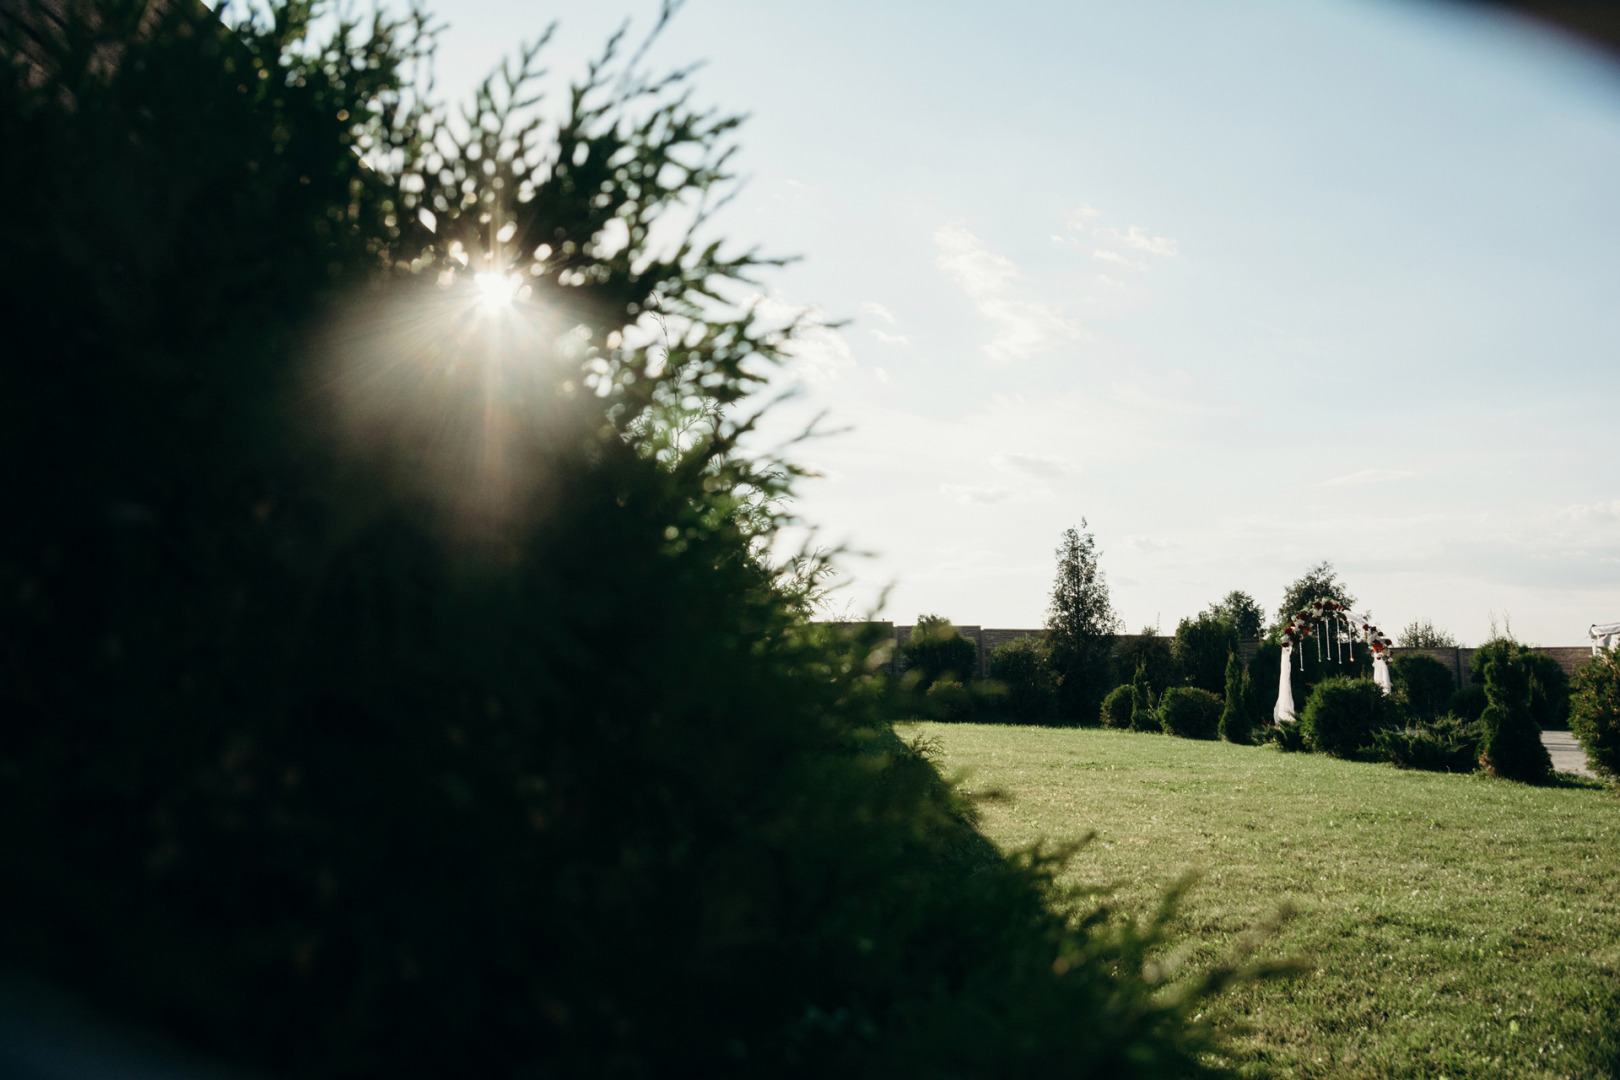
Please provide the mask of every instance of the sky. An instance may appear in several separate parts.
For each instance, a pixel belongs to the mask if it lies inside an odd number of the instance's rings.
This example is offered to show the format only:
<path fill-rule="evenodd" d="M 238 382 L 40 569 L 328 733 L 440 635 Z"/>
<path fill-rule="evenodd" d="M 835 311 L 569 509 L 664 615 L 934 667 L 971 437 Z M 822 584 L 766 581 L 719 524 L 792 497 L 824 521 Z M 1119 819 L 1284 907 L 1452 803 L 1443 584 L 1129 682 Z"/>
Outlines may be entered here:
<path fill-rule="evenodd" d="M 775 446 L 820 413 L 830 434 L 789 451 L 822 475 L 802 486 L 794 509 L 820 545 L 848 547 L 828 612 L 908 623 L 926 611 L 972 626 L 1041 626 L 1062 530 L 1082 525 L 1095 535 L 1114 605 L 1127 629 L 1173 626 L 1236 588 L 1274 612 L 1289 581 L 1325 558 L 1386 632 L 1423 618 L 1476 645 L 1496 622 L 1535 645 L 1584 644 L 1588 623 L 1620 620 L 1620 65 L 1556 32 L 1469 8 L 1389 0 L 1276 0 L 1001 3 L 690 0 L 649 55 L 654 68 L 701 62 L 696 100 L 750 116 L 739 135 L 742 188 L 715 227 L 737 245 L 801 258 L 763 277 L 761 303 L 843 323 L 807 337 L 777 383 L 800 392 L 770 415 L 762 438 Z M 462 0 L 434 8 L 446 25 L 436 65 L 440 92 L 455 100 L 504 55 L 557 20 L 549 66 L 575 76 L 621 20 L 649 29 L 657 2 Z"/>

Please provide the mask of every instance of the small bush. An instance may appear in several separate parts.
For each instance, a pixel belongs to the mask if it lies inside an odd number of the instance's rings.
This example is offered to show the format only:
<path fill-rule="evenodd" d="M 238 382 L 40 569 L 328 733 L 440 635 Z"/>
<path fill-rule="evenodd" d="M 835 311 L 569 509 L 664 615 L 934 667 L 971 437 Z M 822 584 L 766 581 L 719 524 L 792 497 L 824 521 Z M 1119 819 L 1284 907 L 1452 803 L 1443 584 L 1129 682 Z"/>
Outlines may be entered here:
<path fill-rule="evenodd" d="M 1454 692 L 1449 700 L 1445 712 L 1462 720 L 1471 722 L 1478 720 L 1488 704 L 1483 686 L 1471 684 L 1461 688 Z"/>
<path fill-rule="evenodd" d="M 1471 773 L 1478 767 L 1479 733 L 1475 725 L 1464 723 L 1452 717 L 1444 717 L 1430 725 L 1407 731 L 1386 730 L 1373 733 L 1372 747 L 1379 758 L 1403 768 L 1450 773 Z"/>
<path fill-rule="evenodd" d="M 1404 653 L 1394 657 L 1391 666 L 1395 690 L 1400 695 L 1415 718 L 1425 722 L 1432 721 L 1444 711 L 1456 688 L 1451 672 L 1441 661 L 1422 653 Z"/>
<path fill-rule="evenodd" d="M 918 689 L 925 691 L 937 681 L 957 681 L 971 680 L 977 675 L 978 647 L 976 642 L 961 635 L 956 626 L 944 617 L 935 615 L 920 615 L 910 637 L 900 650 L 908 671 L 918 672 Z"/>
<path fill-rule="evenodd" d="M 1217 738 L 1223 700 L 1217 695 L 1197 687 L 1173 687 L 1166 690 L 1159 703 L 1158 718 L 1164 732 L 1178 737 L 1197 739 L 1213 739 Z"/>
<path fill-rule="evenodd" d="M 1570 715 L 1571 729 L 1586 751 L 1589 762 L 1595 771 L 1611 777 L 1620 777 L 1620 651 L 1608 650 L 1577 672 L 1574 679 Z"/>
<path fill-rule="evenodd" d="M 1005 712 L 1018 719 L 1028 721 L 1045 719 L 1055 714 L 1058 679 L 1050 663 L 1049 649 L 1040 637 L 1018 638 L 993 650 L 990 656 L 990 675 L 1006 689 L 1001 705 Z"/>
<path fill-rule="evenodd" d="M 1253 715 L 1251 709 L 1252 694 L 1247 674 L 1238 655 L 1234 652 L 1229 655 L 1226 671 L 1225 697 L 1219 721 L 1219 735 L 1232 743 L 1247 744 L 1252 741 Z"/>
<path fill-rule="evenodd" d="M 1125 683 L 1112 690 L 1104 699 L 1100 712 L 1100 721 L 1104 726 L 1121 729 L 1130 728 L 1134 701 L 1132 684 Z"/>
<path fill-rule="evenodd" d="M 1389 726 L 1392 710 L 1381 689 L 1370 679 L 1335 676 L 1320 681 L 1312 692 L 1300 720 L 1301 734 L 1311 749 L 1339 757 L 1350 758 L 1371 742 L 1374 733 Z"/>
<path fill-rule="evenodd" d="M 1481 716 L 1480 760 L 1490 775 L 1525 781 L 1545 779 L 1552 771 L 1550 756 L 1540 739 L 1540 731 L 1530 712 L 1530 669 L 1521 655 L 1505 652 L 1486 663 L 1484 690 L 1489 703 Z"/>
<path fill-rule="evenodd" d="M 1265 738 L 1283 752 L 1303 752 L 1310 749 L 1305 739 L 1299 722 L 1274 725 L 1267 729 Z"/>
<path fill-rule="evenodd" d="M 974 693 L 959 680 L 943 678 L 930 685 L 924 696 L 930 712 L 936 719 L 951 722 L 962 721 L 970 718 L 974 711 L 976 703 Z"/>

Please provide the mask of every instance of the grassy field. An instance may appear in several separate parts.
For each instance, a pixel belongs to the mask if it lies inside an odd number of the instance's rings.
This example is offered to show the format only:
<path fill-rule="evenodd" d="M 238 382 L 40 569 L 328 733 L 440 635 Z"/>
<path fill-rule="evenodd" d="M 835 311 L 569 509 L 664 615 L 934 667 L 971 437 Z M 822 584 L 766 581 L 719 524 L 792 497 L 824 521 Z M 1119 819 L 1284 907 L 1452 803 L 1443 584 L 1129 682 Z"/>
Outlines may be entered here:
<path fill-rule="evenodd" d="M 1167 886 L 1189 870 L 1200 875 L 1177 920 L 1180 955 L 1192 966 L 1229 953 L 1246 932 L 1288 904 L 1298 913 L 1257 955 L 1302 958 L 1308 973 L 1242 988 L 1220 1000 L 1211 1017 L 1250 1030 L 1238 1041 L 1279 1075 L 1302 1077 L 1620 1077 L 1620 798 L 1588 781 L 1541 789 L 1486 778 L 1409 772 L 1317 756 L 1124 732 L 918 723 L 902 730 L 929 740 L 946 772 L 962 772 L 969 792 L 1003 791 L 1009 798 L 983 804 L 983 828 L 1005 849 L 1096 834 L 1070 865 L 1073 882 L 1112 882 L 1122 907 L 1145 913 Z"/>

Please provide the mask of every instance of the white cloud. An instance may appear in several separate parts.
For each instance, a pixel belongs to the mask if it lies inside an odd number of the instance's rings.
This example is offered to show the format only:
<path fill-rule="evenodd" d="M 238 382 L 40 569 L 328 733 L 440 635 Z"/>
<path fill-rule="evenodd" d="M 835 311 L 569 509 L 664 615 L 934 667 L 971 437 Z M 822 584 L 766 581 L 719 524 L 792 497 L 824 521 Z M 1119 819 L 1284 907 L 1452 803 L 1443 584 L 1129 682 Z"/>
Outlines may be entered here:
<path fill-rule="evenodd" d="M 1015 263 L 1001 255 L 988 251 L 973 233 L 958 226 L 943 226 L 935 232 L 935 240 L 941 252 L 935 263 L 963 289 L 979 314 L 997 326 L 997 332 L 984 350 L 994 362 L 1005 363 L 1082 336 L 1082 328 L 1078 321 L 1064 316 L 1039 301 L 1010 295 L 1012 285 L 1022 276 Z"/>
<path fill-rule="evenodd" d="M 1336 477 L 1312 486 L 1321 487 L 1352 486 L 1363 486 L 1388 482 L 1415 476 L 1418 474 L 1408 470 L 1392 469 L 1364 469 L 1356 472 Z"/>
<path fill-rule="evenodd" d="M 1100 212 L 1087 203 L 1082 203 L 1078 208 L 1065 214 L 1065 223 L 1072 231 L 1083 231 L 1087 220 L 1102 216 Z"/>
<path fill-rule="evenodd" d="M 1092 252 L 1093 258 L 1137 270 L 1143 270 L 1147 268 L 1145 264 L 1136 262 L 1117 252 L 1105 249 L 1097 249 Z"/>
<path fill-rule="evenodd" d="M 1606 523 L 1620 520 L 1620 499 L 1568 507 L 1558 513 L 1559 519 L 1577 523 Z"/>
<path fill-rule="evenodd" d="M 882 319 L 890 325 L 897 325 L 897 319 L 886 307 L 873 301 L 867 301 L 860 304 L 861 310 Z"/>
<path fill-rule="evenodd" d="M 1162 257 L 1175 258 L 1179 253 L 1176 239 L 1162 237 L 1150 237 L 1140 227 L 1132 225 L 1124 235 L 1113 229 L 1097 231 L 1096 235 L 1101 239 L 1111 239 L 1127 247 L 1149 254 Z"/>
<path fill-rule="evenodd" d="M 878 340 L 884 344 L 897 345 L 909 345 L 911 341 L 909 336 L 897 334 L 892 334 L 872 327 L 869 332 Z"/>
<path fill-rule="evenodd" d="M 995 455 L 994 460 L 998 465 L 1011 470 L 1042 478 L 1053 478 L 1078 473 L 1080 468 L 1065 460 L 1054 457 L 1011 452 L 1003 452 Z"/>
<path fill-rule="evenodd" d="M 1012 496 L 1013 492 L 1009 488 L 994 486 L 977 486 L 950 484 L 941 484 L 939 488 L 940 492 L 950 498 L 965 505 L 978 504 L 991 504 L 1003 501 Z"/>

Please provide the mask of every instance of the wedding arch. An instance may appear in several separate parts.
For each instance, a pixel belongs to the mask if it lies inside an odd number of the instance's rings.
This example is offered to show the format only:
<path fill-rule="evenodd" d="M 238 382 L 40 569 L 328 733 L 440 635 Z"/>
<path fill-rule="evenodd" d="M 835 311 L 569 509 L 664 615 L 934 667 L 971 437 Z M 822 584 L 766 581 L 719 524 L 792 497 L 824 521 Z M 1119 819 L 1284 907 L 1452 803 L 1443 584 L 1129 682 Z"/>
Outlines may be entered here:
<path fill-rule="evenodd" d="M 1278 724 L 1296 722 L 1290 674 L 1290 663 L 1297 649 L 1301 671 L 1304 666 L 1304 642 L 1315 636 L 1319 659 L 1346 661 L 1354 658 L 1353 645 L 1358 641 L 1368 645 L 1372 654 L 1374 680 L 1386 696 L 1392 689 L 1388 663 L 1391 640 L 1365 616 L 1357 617 L 1345 606 L 1331 599 L 1316 599 L 1307 609 L 1296 612 L 1282 632 L 1282 653 L 1279 671 L 1279 689 L 1273 717 Z"/>

